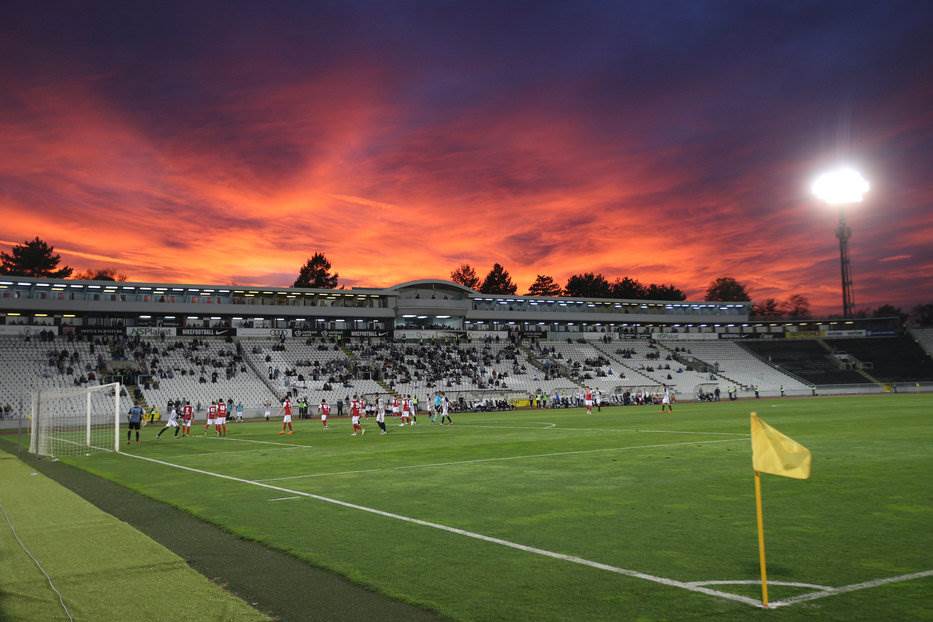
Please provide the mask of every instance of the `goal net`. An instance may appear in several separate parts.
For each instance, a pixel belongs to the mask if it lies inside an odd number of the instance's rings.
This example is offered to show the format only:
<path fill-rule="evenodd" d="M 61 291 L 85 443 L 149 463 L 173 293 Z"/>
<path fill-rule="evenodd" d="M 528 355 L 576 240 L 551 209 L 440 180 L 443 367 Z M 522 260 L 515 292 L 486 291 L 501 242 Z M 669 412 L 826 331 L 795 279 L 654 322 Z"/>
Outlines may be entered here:
<path fill-rule="evenodd" d="M 49 389 L 32 393 L 30 452 L 41 456 L 61 457 L 85 454 L 96 450 L 119 451 L 120 423 L 120 383 L 82 388 Z"/>

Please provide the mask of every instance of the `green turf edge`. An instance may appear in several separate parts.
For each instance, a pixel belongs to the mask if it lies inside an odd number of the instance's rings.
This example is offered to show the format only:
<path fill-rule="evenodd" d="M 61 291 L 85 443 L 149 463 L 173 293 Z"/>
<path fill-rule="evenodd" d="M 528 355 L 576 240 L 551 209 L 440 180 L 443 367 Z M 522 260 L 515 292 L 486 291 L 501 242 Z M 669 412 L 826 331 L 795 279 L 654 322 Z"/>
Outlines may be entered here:
<path fill-rule="evenodd" d="M 0 524 L 5 555 L 0 574 L 0 620 L 58 620 L 67 618 L 57 588 L 67 605 L 67 616 L 79 620 L 147 620 L 184 619 L 270 621 L 270 617 L 189 567 L 181 557 L 126 523 L 100 509 L 51 478 L 45 476 L 14 454 L 0 451 L 3 472 L 0 481 L 7 520 Z M 47 568 L 51 579 L 44 576 Z"/>
<path fill-rule="evenodd" d="M 423 622 L 449 619 L 439 613 L 377 591 L 373 587 L 356 583 L 333 571 L 314 566 L 274 547 L 244 537 L 195 516 L 171 504 L 163 502 L 111 480 L 61 462 L 36 458 L 0 437 L 0 450 L 12 453 L 24 462 L 104 511 L 127 523 L 183 558 L 189 566 L 259 610 L 280 620 L 328 619 L 337 622 L 370 622 L 375 619 L 388 622 Z"/>

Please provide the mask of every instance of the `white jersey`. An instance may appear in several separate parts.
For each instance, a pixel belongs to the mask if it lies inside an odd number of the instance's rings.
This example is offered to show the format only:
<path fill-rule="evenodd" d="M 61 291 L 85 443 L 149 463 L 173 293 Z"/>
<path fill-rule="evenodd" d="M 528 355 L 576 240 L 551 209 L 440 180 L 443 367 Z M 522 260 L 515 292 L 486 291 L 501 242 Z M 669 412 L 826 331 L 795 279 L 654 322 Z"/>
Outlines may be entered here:
<path fill-rule="evenodd" d="M 447 415 L 449 413 L 449 409 L 450 403 L 446 396 L 442 402 L 442 413 L 443 415 Z"/>
<path fill-rule="evenodd" d="M 663 393 L 662 399 L 662 403 L 667 404 L 669 404 L 671 399 L 670 393 L 668 389 L 665 389 Z"/>

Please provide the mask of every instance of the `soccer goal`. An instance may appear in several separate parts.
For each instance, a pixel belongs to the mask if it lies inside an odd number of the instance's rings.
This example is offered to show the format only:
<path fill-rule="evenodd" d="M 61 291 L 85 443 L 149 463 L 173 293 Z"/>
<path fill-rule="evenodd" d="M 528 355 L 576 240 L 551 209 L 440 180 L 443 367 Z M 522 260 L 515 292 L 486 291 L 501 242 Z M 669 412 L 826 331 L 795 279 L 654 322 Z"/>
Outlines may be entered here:
<path fill-rule="evenodd" d="M 32 393 L 30 452 L 42 456 L 60 457 L 86 454 L 93 450 L 119 451 L 120 433 L 120 382 L 83 388 L 48 389 Z"/>

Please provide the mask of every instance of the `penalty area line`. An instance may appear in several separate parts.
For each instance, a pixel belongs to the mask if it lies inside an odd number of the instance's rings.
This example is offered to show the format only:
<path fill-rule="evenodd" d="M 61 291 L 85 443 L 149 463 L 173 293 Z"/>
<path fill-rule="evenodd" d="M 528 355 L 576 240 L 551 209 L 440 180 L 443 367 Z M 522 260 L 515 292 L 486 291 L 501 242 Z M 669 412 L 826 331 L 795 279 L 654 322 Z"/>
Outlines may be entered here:
<path fill-rule="evenodd" d="M 309 498 L 333 505 L 359 511 L 438 530 L 548 558 L 564 561 L 658 584 L 681 589 L 743 604 L 758 608 L 763 608 L 760 602 L 752 598 L 720 591 L 677 580 L 629 569 L 622 568 L 572 555 L 568 555 L 441 524 L 381 510 L 307 492 L 290 489 L 258 481 L 245 479 L 177 464 L 153 458 L 120 452 L 120 455 L 195 473 L 268 489 L 289 495 Z"/>
<path fill-rule="evenodd" d="M 841 594 L 878 587 L 884 585 L 902 582 L 929 577 L 933 577 L 933 569 L 924 571 L 877 579 L 836 587 L 832 587 L 819 592 L 798 595 L 770 603 L 769 608 L 783 607 L 803 602 L 807 602 Z"/>

